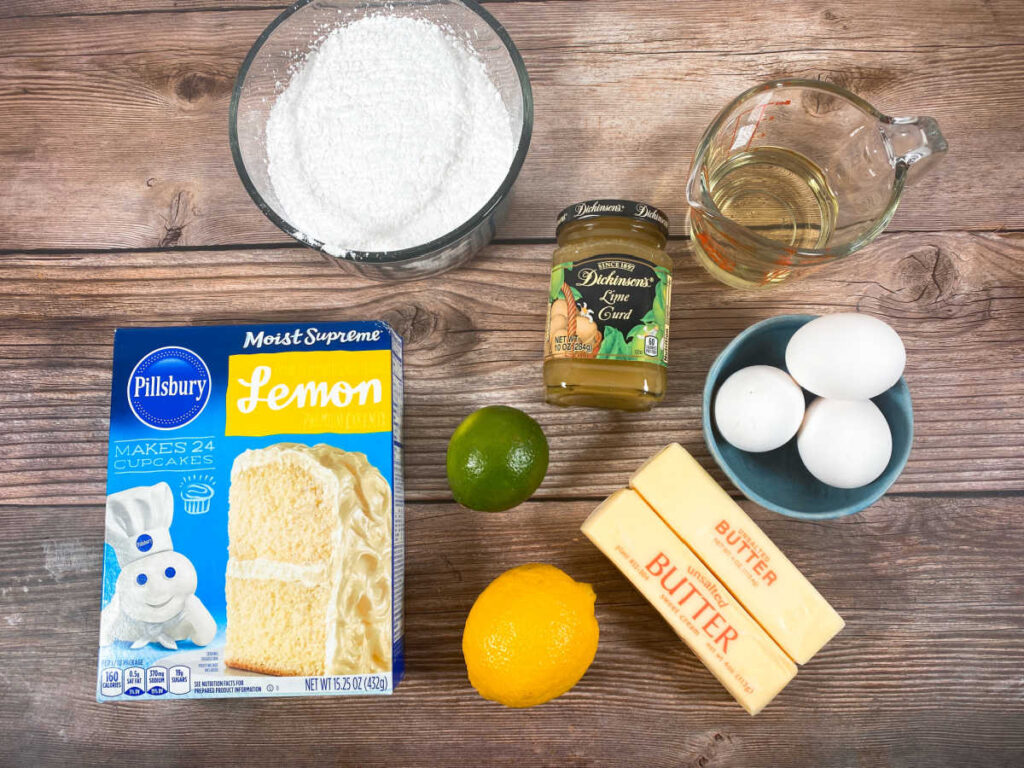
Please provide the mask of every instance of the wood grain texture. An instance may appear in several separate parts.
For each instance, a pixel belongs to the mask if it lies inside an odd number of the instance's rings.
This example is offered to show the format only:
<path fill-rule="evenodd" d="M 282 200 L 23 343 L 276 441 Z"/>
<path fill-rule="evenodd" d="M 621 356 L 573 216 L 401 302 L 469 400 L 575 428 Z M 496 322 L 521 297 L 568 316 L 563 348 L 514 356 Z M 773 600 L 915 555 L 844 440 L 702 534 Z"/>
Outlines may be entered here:
<path fill-rule="evenodd" d="M 1017 86 L 1024 75 L 1024 5 L 1013 0 L 989 3 L 968 14 L 968 4 L 949 4 L 922 14 L 912 3 L 901 6 L 880 0 L 843 6 L 806 0 L 780 8 L 769 4 L 725 6 L 715 2 L 552 2 L 493 3 L 490 8 L 517 41 L 531 73 L 537 106 L 533 141 L 502 236 L 506 238 L 550 237 L 555 213 L 572 200 L 611 194 L 651 200 L 667 210 L 682 232 L 685 176 L 692 151 L 706 125 L 730 98 L 759 81 L 784 75 L 822 78 L 848 86 L 882 108 L 900 114 L 929 113 L 938 118 L 953 150 L 924 188 L 908 190 L 893 230 L 1000 229 L 1024 227 L 1024 213 L 1014 201 L 1024 193 L 1024 92 Z M 128 248 L 287 242 L 287 238 L 259 213 L 236 178 L 227 143 L 227 108 L 234 77 L 246 51 L 278 9 L 211 10 L 173 13 L 165 2 L 157 13 L 69 16 L 14 16 L 0 20 L 0 148 L 0 174 L 7 188 L 0 198 L 0 249 Z"/>
<path fill-rule="evenodd" d="M 988 499 L 943 499 L 890 496 L 857 517 L 817 524 L 784 519 L 743 504 L 843 615 L 848 625 L 758 717 L 749 718 L 627 581 L 577 530 L 594 502 L 532 503 L 503 514 L 475 514 L 448 504 L 413 504 L 408 511 L 407 630 L 408 676 L 391 699 L 310 699 L 97 704 L 94 700 L 103 508 L 98 504 L 36 508 L 0 505 L 0 656 L 0 733 L 0 764 L 22 766 L 127 764 L 144 752 L 146 765 L 284 765 L 424 766 L 457 764 L 471 754 L 474 766 L 591 765 L 869 768 L 1015 766 L 1024 761 L 1024 570 L 1020 496 Z M 529 561 L 551 562 L 595 587 L 601 638 L 596 661 L 577 688 L 555 702 L 530 711 L 507 711 L 476 696 L 466 678 L 460 648 L 462 623 L 478 592 L 503 569 Z"/>
<path fill-rule="evenodd" d="M 5 0 L 0 3 L 0 682 L 0 766 L 200 765 L 491 766 L 672 766 L 676 768 L 1019 768 L 1024 762 L 1024 239 L 1024 89 L 1024 4 L 1018 1 L 722 3 L 711 0 L 514 0 L 486 3 L 518 43 L 532 75 L 537 113 L 532 148 L 499 242 L 456 273 L 396 288 L 348 276 L 274 229 L 255 208 L 237 180 L 227 145 L 227 106 L 237 68 L 252 42 L 286 3 L 275 0 Z M 407 677 L 391 699 L 206 701 L 99 705 L 94 702 L 112 333 L 122 326 L 362 319 L 387 319 L 406 339 Z M 700 393 L 708 365 L 736 332 L 767 316 L 855 309 L 886 318 L 905 338 L 916 423 L 911 461 L 891 494 L 853 519 L 815 523 L 791 521 L 742 504 L 845 617 L 848 626 L 761 715 L 749 718 L 617 571 L 577 530 L 587 513 L 649 454 L 671 439 L 681 441 L 721 480 L 700 435 Z M 649 415 L 554 409 L 540 404 L 543 309 L 554 215 L 566 203 L 589 196 L 634 196 L 660 204 L 682 232 L 684 178 L 696 140 L 720 107 L 750 84 L 784 75 L 819 77 L 850 87 L 886 111 L 936 116 L 951 145 L 950 155 L 923 186 L 909 190 L 890 231 L 860 256 L 768 293 L 734 293 L 707 278 L 676 239 L 669 396 Z M 473 598 L 501 570 L 529 561 L 551 562 L 596 587 L 602 638 L 597 659 L 580 685 L 559 701 L 531 711 L 509 711 L 480 699 L 465 680 L 460 632 Z M 490 402 L 520 406 L 539 418 L 551 442 L 551 469 L 536 498 L 510 513 L 478 515 L 452 505 L 443 470 L 446 440 L 463 415 Z"/>
<path fill-rule="evenodd" d="M 686 242 L 675 242 L 669 395 L 647 415 L 542 406 L 541 360 L 544 296 L 551 246 L 493 246 L 468 267 L 435 279 L 404 285 L 401 290 L 346 275 L 307 249 L 10 256 L 0 265 L 0 374 L 7 383 L 0 395 L 0 450 L 4 455 L 0 502 L 31 506 L 103 501 L 112 338 L 115 327 L 133 325 L 383 319 L 391 323 L 406 340 L 406 440 L 407 492 L 412 500 L 448 500 L 443 459 L 448 437 L 466 413 L 489 402 L 516 405 L 536 415 L 549 436 L 553 456 L 541 498 L 601 498 L 622 483 L 642 459 L 667 442 L 679 440 L 712 467 L 700 433 L 700 400 L 705 374 L 716 355 L 742 328 L 774 314 L 858 310 L 884 316 L 903 335 L 908 351 L 907 377 L 915 404 L 915 441 L 909 465 L 894 489 L 899 492 L 1024 491 L 1024 456 L 1021 451 L 1024 410 L 1024 236 L 918 233 L 885 236 L 866 253 L 767 294 L 730 291 L 709 279 L 693 262 Z"/>
<path fill-rule="evenodd" d="M 0 8 L 0 18 L 99 15 L 120 15 L 151 12 L 174 13 L 185 11 L 213 11 L 273 8 L 281 12 L 291 4 L 280 0 L 228 0 L 221 2 L 214 0 L 121 0 L 115 6 L 108 0 L 8 0 Z M 533 2 L 537 0 L 479 0 L 484 5 L 503 2 Z M 568 2 L 582 2 L 587 0 L 562 0 Z"/>

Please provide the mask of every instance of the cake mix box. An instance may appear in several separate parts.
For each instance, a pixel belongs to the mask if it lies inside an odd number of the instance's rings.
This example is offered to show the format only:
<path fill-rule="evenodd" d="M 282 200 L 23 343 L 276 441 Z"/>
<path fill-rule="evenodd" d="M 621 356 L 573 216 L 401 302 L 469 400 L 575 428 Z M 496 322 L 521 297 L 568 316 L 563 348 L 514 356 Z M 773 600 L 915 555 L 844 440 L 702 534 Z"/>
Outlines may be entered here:
<path fill-rule="evenodd" d="M 401 453 L 402 339 L 382 322 L 122 329 L 115 333 L 112 387 L 97 699 L 102 700 L 389 694 L 402 677 L 404 519 Z"/>

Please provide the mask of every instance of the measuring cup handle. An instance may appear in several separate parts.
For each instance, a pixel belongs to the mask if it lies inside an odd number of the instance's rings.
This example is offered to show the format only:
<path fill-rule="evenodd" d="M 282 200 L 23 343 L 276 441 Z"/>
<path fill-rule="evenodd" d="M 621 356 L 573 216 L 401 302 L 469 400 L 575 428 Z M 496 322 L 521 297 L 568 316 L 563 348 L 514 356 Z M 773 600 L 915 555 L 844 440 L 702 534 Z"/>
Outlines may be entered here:
<path fill-rule="evenodd" d="M 947 151 L 948 145 L 935 120 L 930 117 L 909 117 L 905 118 L 892 118 L 880 125 L 880 129 L 890 149 L 893 165 L 898 168 L 902 164 L 907 170 L 907 183 L 914 183 L 922 176 L 929 172 L 941 156 Z"/>

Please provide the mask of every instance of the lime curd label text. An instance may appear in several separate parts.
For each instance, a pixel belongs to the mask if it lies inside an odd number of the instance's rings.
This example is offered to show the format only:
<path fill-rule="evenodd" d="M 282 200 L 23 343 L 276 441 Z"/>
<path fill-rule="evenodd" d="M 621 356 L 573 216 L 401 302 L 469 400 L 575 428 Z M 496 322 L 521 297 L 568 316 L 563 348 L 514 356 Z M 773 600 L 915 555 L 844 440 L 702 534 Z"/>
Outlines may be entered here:
<path fill-rule="evenodd" d="M 668 319 L 671 278 L 669 270 L 632 256 L 620 254 L 604 254 L 574 262 L 561 263 L 553 267 L 549 295 L 545 358 L 592 358 L 667 364 Z"/>

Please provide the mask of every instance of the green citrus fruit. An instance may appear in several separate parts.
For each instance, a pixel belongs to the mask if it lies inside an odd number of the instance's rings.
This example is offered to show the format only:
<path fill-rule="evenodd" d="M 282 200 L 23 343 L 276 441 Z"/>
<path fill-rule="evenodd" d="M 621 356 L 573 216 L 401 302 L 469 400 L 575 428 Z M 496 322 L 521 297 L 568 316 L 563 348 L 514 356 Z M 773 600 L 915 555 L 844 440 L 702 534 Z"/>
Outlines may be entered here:
<path fill-rule="evenodd" d="M 481 511 L 503 511 L 516 506 L 529 498 L 541 483 L 546 473 L 549 455 L 548 444 L 544 434 L 537 422 L 524 412 L 508 406 L 487 406 L 468 415 L 454 432 L 448 444 L 446 465 L 449 485 L 457 502 L 471 509 Z"/>

